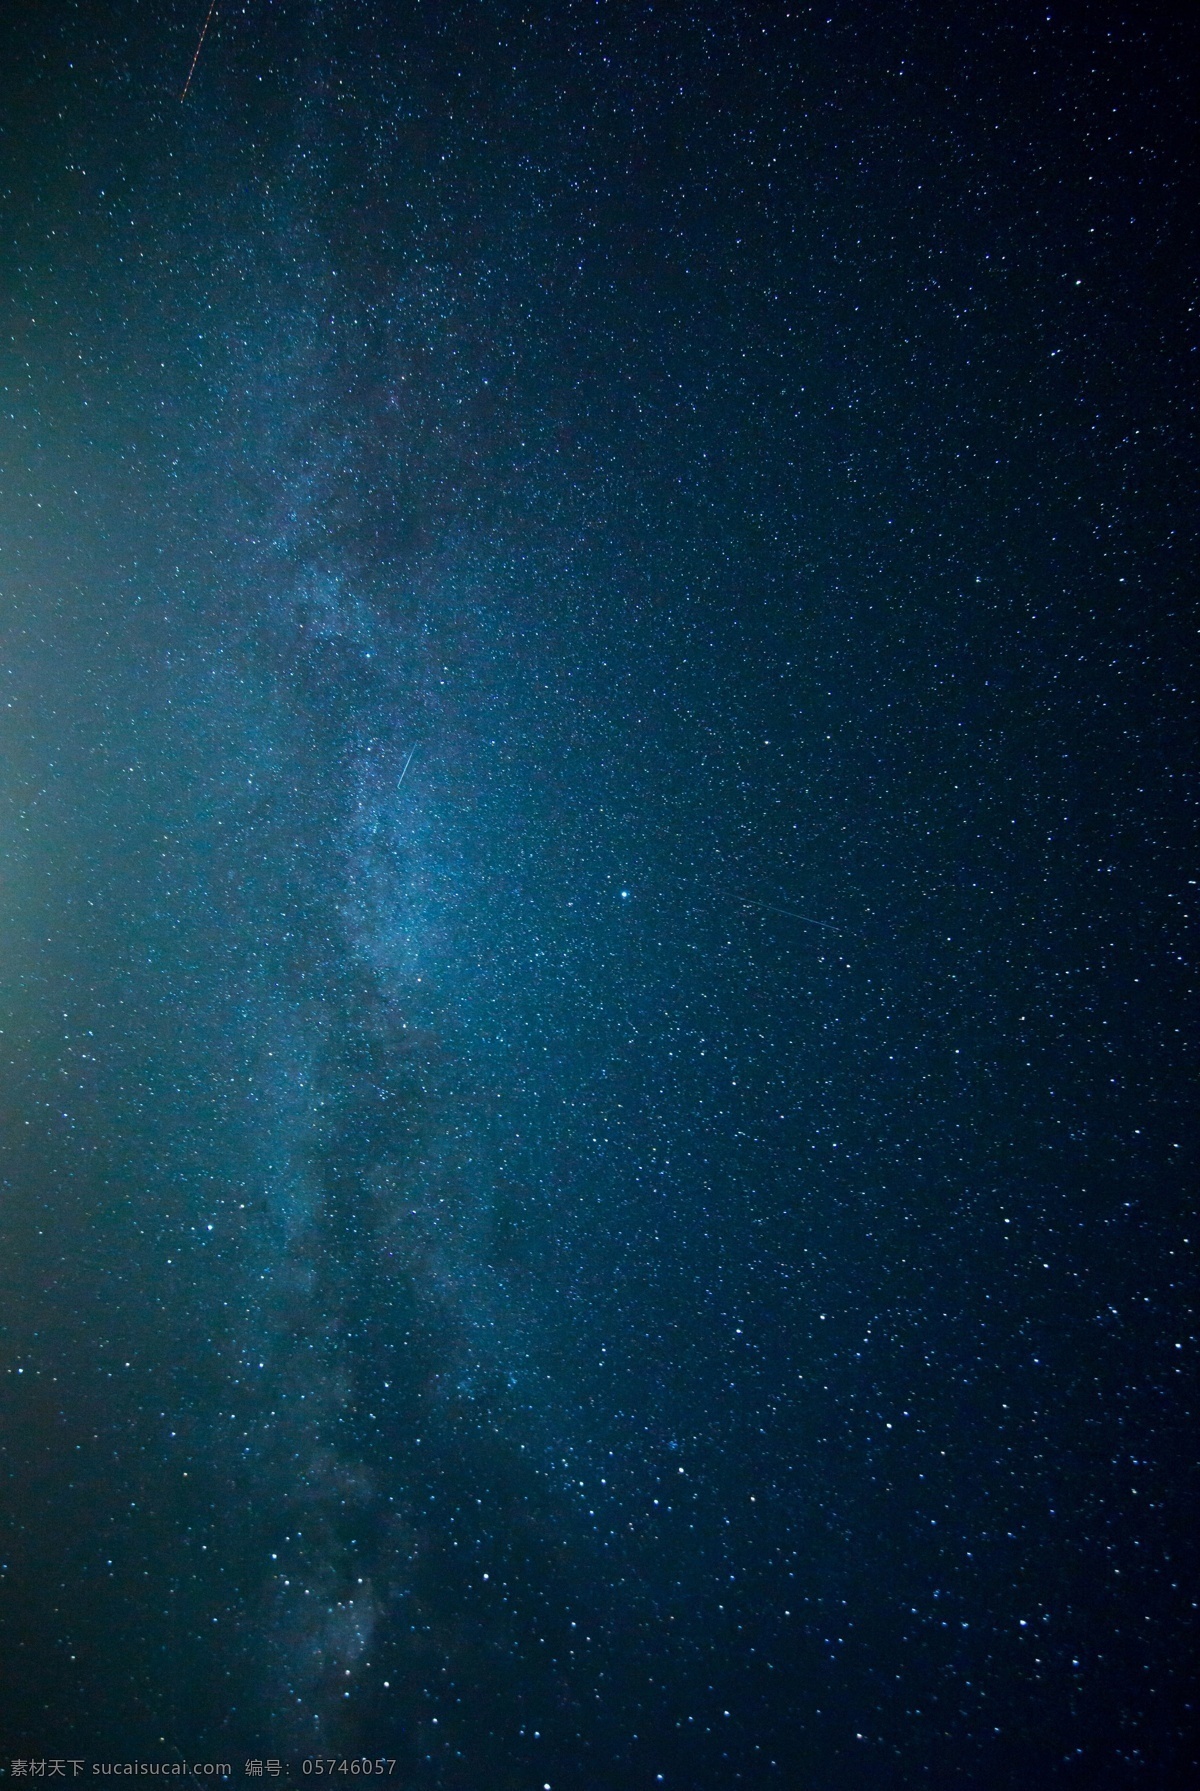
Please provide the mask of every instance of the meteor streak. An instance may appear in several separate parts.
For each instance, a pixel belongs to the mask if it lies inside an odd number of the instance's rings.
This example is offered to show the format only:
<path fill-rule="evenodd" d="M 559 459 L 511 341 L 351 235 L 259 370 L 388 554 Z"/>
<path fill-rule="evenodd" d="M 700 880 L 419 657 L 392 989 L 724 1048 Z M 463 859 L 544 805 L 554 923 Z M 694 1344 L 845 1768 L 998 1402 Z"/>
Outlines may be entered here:
<path fill-rule="evenodd" d="M 210 0 L 210 4 L 180 98 L 181 104 L 185 101 L 209 26 L 216 8 L 217 0 Z"/>
<path fill-rule="evenodd" d="M 842 934 L 852 930 L 835 926 L 830 923 L 805 915 L 794 909 L 776 904 L 765 902 L 743 895 L 738 892 L 731 892 L 734 898 L 746 906 L 787 916 L 813 926 L 838 934 Z"/>

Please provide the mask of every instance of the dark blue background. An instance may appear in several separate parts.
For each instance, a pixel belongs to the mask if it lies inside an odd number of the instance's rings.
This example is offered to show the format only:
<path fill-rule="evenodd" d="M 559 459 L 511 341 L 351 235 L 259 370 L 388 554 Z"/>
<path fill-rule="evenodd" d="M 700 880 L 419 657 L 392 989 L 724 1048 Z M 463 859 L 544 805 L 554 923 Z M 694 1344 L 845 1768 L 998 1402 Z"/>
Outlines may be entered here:
<path fill-rule="evenodd" d="M 1195 1764 L 1191 1042 L 1193 533 L 1195 33 L 1162 8 L 267 4 L 216 10 L 185 104 L 178 97 L 203 17 L 127 3 L 26 8 L 4 25 L 0 738 L 4 1597 L 0 1742 L 10 1757 L 393 1753 L 408 1784 L 462 1787 L 1185 1785 Z"/>

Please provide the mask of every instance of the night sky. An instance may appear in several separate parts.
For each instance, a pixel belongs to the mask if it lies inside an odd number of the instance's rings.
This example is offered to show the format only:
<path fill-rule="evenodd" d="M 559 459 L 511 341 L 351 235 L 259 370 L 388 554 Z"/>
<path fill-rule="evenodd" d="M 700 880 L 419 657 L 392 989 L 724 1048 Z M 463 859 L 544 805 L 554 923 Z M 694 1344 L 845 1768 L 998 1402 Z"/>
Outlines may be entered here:
<path fill-rule="evenodd" d="M 22 1757 L 193 1761 L 387 1754 L 410 1791 L 879 1791 L 1197 1784 L 1193 1078 L 1194 742 L 1197 26 L 1163 6 L 744 4 L 737 0 L 219 0 L 186 93 L 207 0 L 30 0 L 0 26 L 0 1762 Z"/>

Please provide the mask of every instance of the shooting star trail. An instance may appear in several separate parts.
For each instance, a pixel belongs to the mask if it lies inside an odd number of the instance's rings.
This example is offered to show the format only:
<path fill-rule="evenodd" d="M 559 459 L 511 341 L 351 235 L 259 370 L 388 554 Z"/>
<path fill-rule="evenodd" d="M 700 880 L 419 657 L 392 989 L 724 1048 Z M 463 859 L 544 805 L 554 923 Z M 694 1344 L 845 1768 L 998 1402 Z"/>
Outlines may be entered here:
<path fill-rule="evenodd" d="M 408 769 L 416 750 L 416 745 L 414 744 L 407 757 L 399 779 L 397 785 L 397 789 L 402 785 Z"/>
<path fill-rule="evenodd" d="M 781 915 L 841 937 L 852 937 L 870 943 L 868 935 L 855 927 L 834 924 L 804 913 L 789 906 L 761 899 L 729 885 L 719 878 L 702 879 L 697 876 L 668 875 L 669 880 L 685 891 L 695 892 L 701 882 L 726 901 L 750 908 Z"/>
<path fill-rule="evenodd" d="M 216 8 L 217 0 L 211 0 L 186 80 L 180 96 L 181 105 L 186 99 L 187 95 L 208 29 Z"/>
<path fill-rule="evenodd" d="M 732 897 L 746 906 L 786 916 L 841 936 L 854 933 L 854 929 L 838 927 L 813 917 L 807 916 L 794 909 L 744 896 L 738 892 L 730 892 Z M 854 936 L 863 937 L 855 932 Z"/>

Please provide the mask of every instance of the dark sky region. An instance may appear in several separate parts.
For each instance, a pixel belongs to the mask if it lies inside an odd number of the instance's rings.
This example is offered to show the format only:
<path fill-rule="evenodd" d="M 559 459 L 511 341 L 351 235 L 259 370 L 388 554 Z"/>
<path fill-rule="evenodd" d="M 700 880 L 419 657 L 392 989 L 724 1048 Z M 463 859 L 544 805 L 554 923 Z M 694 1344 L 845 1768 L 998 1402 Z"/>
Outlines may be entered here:
<path fill-rule="evenodd" d="M 1194 782 L 1195 21 L 1165 6 L 441 0 L 218 0 L 185 104 L 178 98 L 204 19 L 198 0 L 39 0 L 6 10 L 0 44 L 0 1385 L 0 1759 L 173 1760 L 389 1756 L 406 1791 L 856 1791 L 1165 1788 L 1198 1784 L 1193 1280 Z"/>

